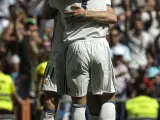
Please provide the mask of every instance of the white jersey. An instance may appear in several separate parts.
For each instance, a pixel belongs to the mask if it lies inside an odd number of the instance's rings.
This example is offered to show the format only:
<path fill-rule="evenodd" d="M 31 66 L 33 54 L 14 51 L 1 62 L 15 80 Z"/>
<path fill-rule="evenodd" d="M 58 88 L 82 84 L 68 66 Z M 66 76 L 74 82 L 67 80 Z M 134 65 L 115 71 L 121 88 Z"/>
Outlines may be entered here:
<path fill-rule="evenodd" d="M 58 92 L 58 93 L 63 95 L 65 93 L 66 87 L 66 82 L 64 78 L 65 78 L 65 48 L 63 40 L 63 34 L 64 28 L 62 23 L 63 23 L 61 18 L 62 18 L 60 13 L 58 12 L 55 19 L 54 20 L 55 24 L 54 28 L 54 32 L 52 42 L 52 49 L 49 58 L 47 66 L 45 72 L 43 81 L 41 90 L 44 91 L 51 91 Z"/>
<path fill-rule="evenodd" d="M 54 28 L 53 36 L 52 43 L 52 51 L 51 49 L 52 53 L 54 51 L 60 52 L 64 51 L 65 47 L 64 48 L 63 37 L 64 31 L 64 27 L 63 22 L 64 24 L 62 17 L 60 13 L 58 12 L 57 16 L 54 20 L 55 23 Z"/>
<path fill-rule="evenodd" d="M 109 29 L 108 25 L 107 25 L 100 23 L 92 21 L 86 21 L 77 23 L 76 21 L 71 23 L 67 23 L 65 20 L 65 17 L 68 17 L 63 13 L 66 11 L 71 11 L 70 7 L 73 5 L 77 5 L 84 8 L 84 9 L 92 11 L 107 11 L 107 9 L 106 5 L 111 5 L 111 1 L 109 0 L 100 0 L 102 1 L 96 0 L 49 0 L 49 3 L 50 7 L 55 8 L 57 8 L 61 13 L 64 19 L 65 32 L 64 35 L 64 42 L 69 43 L 78 40 L 84 40 L 89 37 L 104 37 L 109 33 Z"/>

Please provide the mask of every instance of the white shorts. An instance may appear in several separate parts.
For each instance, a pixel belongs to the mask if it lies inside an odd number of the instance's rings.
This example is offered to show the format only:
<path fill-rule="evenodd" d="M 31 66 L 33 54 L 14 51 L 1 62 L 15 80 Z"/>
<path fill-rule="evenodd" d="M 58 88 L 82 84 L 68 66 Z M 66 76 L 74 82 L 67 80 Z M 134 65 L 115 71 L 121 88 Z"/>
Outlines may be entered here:
<path fill-rule="evenodd" d="M 105 93 L 114 93 L 115 91 L 115 78 L 112 65 L 110 51 L 108 43 L 106 39 L 107 38 L 92 38 L 89 40 L 85 40 L 77 41 L 68 45 L 68 49 L 66 59 L 66 74 L 67 80 L 68 94 L 74 97 L 80 97 L 84 96 L 88 93 L 86 92 L 90 92 L 94 95 L 101 95 Z"/>
<path fill-rule="evenodd" d="M 42 84 L 41 90 L 44 91 L 51 91 L 56 92 L 60 94 L 61 94 L 61 95 L 66 93 L 66 87 L 67 83 L 66 85 L 65 72 L 65 56 L 64 52 L 52 52 L 50 55 L 50 57 L 45 71 L 44 78 Z"/>

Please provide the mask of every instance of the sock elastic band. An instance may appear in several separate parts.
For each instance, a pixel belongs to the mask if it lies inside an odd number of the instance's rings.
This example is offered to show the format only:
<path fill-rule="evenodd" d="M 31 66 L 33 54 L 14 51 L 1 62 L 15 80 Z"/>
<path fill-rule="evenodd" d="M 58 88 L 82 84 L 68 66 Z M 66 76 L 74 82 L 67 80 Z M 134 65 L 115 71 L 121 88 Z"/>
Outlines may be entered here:
<path fill-rule="evenodd" d="M 72 107 L 77 108 L 86 108 L 86 105 L 73 104 L 72 103 Z"/>
<path fill-rule="evenodd" d="M 104 101 L 103 104 L 106 103 L 111 103 L 115 104 L 115 101 L 111 100 L 107 100 L 109 101 Z"/>
<path fill-rule="evenodd" d="M 45 108 L 43 111 L 51 113 L 54 113 L 56 111 L 53 109 L 49 109 Z"/>

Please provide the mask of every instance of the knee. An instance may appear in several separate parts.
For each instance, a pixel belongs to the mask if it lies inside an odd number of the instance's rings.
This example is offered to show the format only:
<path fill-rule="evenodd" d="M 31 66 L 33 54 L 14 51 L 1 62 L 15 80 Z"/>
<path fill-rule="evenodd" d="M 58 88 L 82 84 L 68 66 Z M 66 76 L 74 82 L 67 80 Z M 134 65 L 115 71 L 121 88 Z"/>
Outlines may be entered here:
<path fill-rule="evenodd" d="M 108 101 L 113 101 L 114 103 L 115 99 L 115 93 L 109 93 L 105 94 L 100 97 L 101 103 L 101 104 Z"/>
<path fill-rule="evenodd" d="M 85 99 L 87 99 L 85 95 L 84 97 L 72 97 L 72 102 L 73 104 L 86 105 L 87 104 L 87 100 Z"/>
<path fill-rule="evenodd" d="M 48 92 L 43 92 L 41 99 L 41 100 L 44 106 L 45 105 L 49 105 L 53 103 L 56 99 L 59 99 L 59 95 L 56 94 L 52 92 L 50 92 L 46 91 Z"/>
<path fill-rule="evenodd" d="M 101 106 L 100 102 L 98 98 L 100 97 L 98 96 L 88 95 L 87 99 L 88 107 L 89 111 L 91 116 L 98 116 L 100 112 Z"/>
<path fill-rule="evenodd" d="M 95 103 L 95 104 L 90 105 L 92 104 L 88 104 L 88 106 L 89 112 L 91 116 L 99 116 L 99 115 L 101 108 L 100 104 L 99 103 Z"/>
<path fill-rule="evenodd" d="M 91 116 L 99 116 L 100 112 L 100 109 L 90 109 L 89 112 Z"/>

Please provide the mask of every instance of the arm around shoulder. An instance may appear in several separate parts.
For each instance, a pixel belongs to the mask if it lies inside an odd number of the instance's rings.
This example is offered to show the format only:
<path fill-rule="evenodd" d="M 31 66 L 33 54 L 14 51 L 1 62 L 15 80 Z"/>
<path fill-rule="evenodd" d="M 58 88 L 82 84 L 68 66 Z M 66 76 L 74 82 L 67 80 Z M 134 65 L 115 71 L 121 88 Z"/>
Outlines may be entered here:
<path fill-rule="evenodd" d="M 87 18 L 91 20 L 93 20 L 101 23 L 108 24 L 113 24 L 117 22 L 117 17 L 114 11 L 111 6 L 105 6 L 107 7 L 107 11 L 86 11 L 85 16 Z"/>

